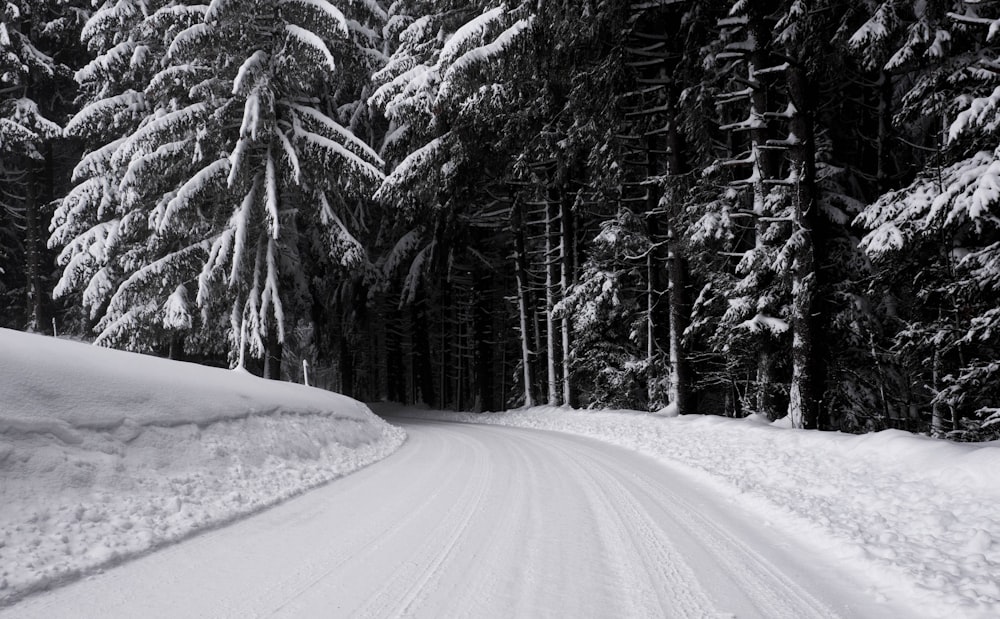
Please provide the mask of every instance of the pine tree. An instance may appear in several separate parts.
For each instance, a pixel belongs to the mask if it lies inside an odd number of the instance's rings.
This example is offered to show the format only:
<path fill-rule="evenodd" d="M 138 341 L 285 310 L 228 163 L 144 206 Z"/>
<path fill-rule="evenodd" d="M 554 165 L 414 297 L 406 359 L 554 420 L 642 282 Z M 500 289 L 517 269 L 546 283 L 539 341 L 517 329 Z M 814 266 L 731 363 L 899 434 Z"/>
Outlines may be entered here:
<path fill-rule="evenodd" d="M 391 234 L 382 268 L 398 293 L 402 306 L 413 306 L 415 323 L 428 324 L 434 337 L 425 343 L 414 342 L 415 367 L 426 375 L 418 381 L 422 399 L 442 405 L 461 401 L 459 394 L 494 407 L 500 405 L 487 383 L 493 373 L 485 367 L 501 361 L 488 359 L 493 348 L 465 346 L 467 327 L 479 332 L 492 331 L 490 299 L 503 292 L 507 282 L 497 278 L 495 266 L 509 239 L 497 230 L 509 213 L 510 198 L 487 192 L 508 193 L 497 180 L 504 172 L 503 147 L 498 144 L 504 111 L 511 102 L 511 86 L 505 82 L 511 55 L 520 49 L 531 19 L 523 9 L 490 3 L 398 3 L 392 6 L 386 35 L 394 51 L 385 67 L 374 76 L 377 87 L 370 100 L 390 121 L 381 152 L 393 168 L 375 197 L 393 213 L 396 228 Z M 506 324 L 506 315 L 494 319 Z M 464 325 L 470 315 L 479 318 Z"/>
<path fill-rule="evenodd" d="M 914 86 L 903 98 L 898 121 L 924 127 L 930 139 L 923 168 L 910 184 L 881 196 L 858 219 L 870 231 L 862 243 L 878 268 L 876 285 L 899 299 L 890 316 L 898 328 L 891 341 L 911 376 L 908 383 L 928 386 L 895 397 L 924 412 L 934 435 L 977 428 L 994 413 L 998 395 L 993 387 L 996 368 L 995 308 L 990 300 L 996 291 L 997 231 L 995 226 L 996 104 L 995 52 L 989 45 L 998 18 L 994 7 L 953 3 L 930 3 L 915 15 L 906 44 L 894 55 L 916 65 Z"/>
<path fill-rule="evenodd" d="M 63 272 L 53 294 L 58 297 L 78 296 L 93 325 L 109 316 L 110 302 L 117 290 L 145 264 L 157 260 L 146 214 L 140 208 L 131 209 L 121 185 L 130 161 L 118 154 L 126 138 L 138 129 L 154 103 L 146 91 L 166 55 L 165 36 L 193 24 L 200 15 L 179 6 L 125 0 L 107 1 L 94 12 L 83 27 L 81 37 L 94 57 L 75 76 L 82 92 L 82 107 L 66 125 L 65 134 L 83 141 L 89 150 L 73 171 L 74 188 L 62 200 L 53 217 L 50 246 L 61 248 L 58 260 Z M 164 282 L 161 303 L 138 302 L 124 313 L 117 309 L 110 319 L 120 318 L 122 328 L 106 334 L 100 341 L 135 350 L 150 351 L 172 338 L 166 335 L 162 322 L 165 299 L 176 292 L 179 283 Z M 159 165 L 163 176 L 150 175 L 154 186 L 166 186 L 177 178 L 175 168 L 169 163 Z M 174 304 L 172 315 L 182 309 Z"/>
<path fill-rule="evenodd" d="M 73 54 L 79 51 L 73 41 L 80 29 L 83 12 L 79 2 L 48 3 L 30 0 L 11 0 L 3 3 L 0 13 L 0 179 L 3 183 L 0 199 L 0 291 L 7 326 L 37 330 L 48 329 L 50 263 L 51 259 L 44 247 L 43 236 L 52 204 L 63 184 L 64 165 L 56 147 L 56 139 L 62 134 L 60 124 L 74 95 L 69 63 L 75 60 Z"/>
<path fill-rule="evenodd" d="M 206 345 L 218 347 L 217 334 L 227 333 L 232 361 L 243 360 L 243 351 L 266 358 L 267 375 L 277 378 L 286 331 L 308 307 L 302 255 L 313 248 L 348 269 L 366 269 L 367 258 L 350 227 L 366 193 L 382 179 L 380 158 L 334 117 L 351 84 L 360 81 L 347 70 L 365 64 L 351 59 L 370 47 L 369 31 L 359 25 L 378 15 L 351 20 L 328 1 L 263 1 L 257 2 L 214 2 L 209 6 L 169 5 L 141 19 L 153 39 L 166 41 L 157 51 L 158 65 L 141 92 L 132 89 L 90 105 L 69 126 L 113 130 L 121 115 L 103 111 L 121 107 L 140 116 L 119 138 L 90 156 L 98 174 L 83 184 L 108 185 L 117 195 L 118 221 L 108 225 L 122 245 L 113 265 L 121 271 L 120 279 L 105 278 L 110 297 L 105 304 L 91 304 L 101 314 L 99 342 L 135 348 L 153 347 L 196 322 Z M 87 232 L 68 243 L 89 252 L 97 235 Z M 75 208 L 93 216 L 94 204 L 63 207 L 68 215 Z M 122 88 L 98 78 L 105 92 Z"/>

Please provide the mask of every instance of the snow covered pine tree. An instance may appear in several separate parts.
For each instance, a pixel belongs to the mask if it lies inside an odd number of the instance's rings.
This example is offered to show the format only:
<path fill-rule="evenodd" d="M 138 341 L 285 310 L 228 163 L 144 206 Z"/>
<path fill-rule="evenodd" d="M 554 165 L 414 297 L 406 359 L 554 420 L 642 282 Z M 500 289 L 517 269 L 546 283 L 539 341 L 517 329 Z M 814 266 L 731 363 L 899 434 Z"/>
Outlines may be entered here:
<path fill-rule="evenodd" d="M 54 239 L 66 243 L 64 289 L 81 285 L 113 292 L 105 305 L 99 295 L 84 295 L 100 318 L 98 342 L 136 349 L 163 346 L 163 338 L 190 329 L 196 347 L 218 347 L 217 334 L 227 333 L 231 360 L 242 366 L 245 352 L 266 357 L 265 373 L 278 378 L 286 329 L 303 311 L 308 290 L 302 274 L 303 254 L 312 250 L 308 243 L 319 240 L 324 253 L 350 263 L 364 252 L 347 226 L 346 204 L 364 199 L 383 178 L 380 157 L 335 118 L 337 86 L 348 78 L 337 58 L 366 52 L 359 23 L 377 19 L 377 7 L 361 5 L 357 20 L 348 20 L 336 6 L 324 0 L 213 1 L 209 6 L 171 3 L 149 14 L 145 2 L 115 13 L 125 2 L 107 6 L 111 15 L 133 17 L 150 40 L 167 41 L 161 50 L 132 41 L 131 65 L 139 64 L 153 50 L 155 71 L 147 81 L 110 99 L 100 99 L 79 113 L 69 127 L 71 131 L 111 124 L 122 114 L 142 114 L 139 122 L 88 158 L 96 173 L 84 182 L 107 188 L 87 190 L 113 202 L 118 215 L 107 222 L 110 234 L 95 234 L 92 228 L 73 238 L 72 218 L 102 218 L 100 200 L 73 202 L 63 208 Z M 117 277 L 81 278 L 75 265 L 84 252 L 100 254 L 107 240 L 125 237 L 117 228 L 131 234 L 113 266 Z M 100 12 L 90 22 L 95 31 L 102 25 Z"/>

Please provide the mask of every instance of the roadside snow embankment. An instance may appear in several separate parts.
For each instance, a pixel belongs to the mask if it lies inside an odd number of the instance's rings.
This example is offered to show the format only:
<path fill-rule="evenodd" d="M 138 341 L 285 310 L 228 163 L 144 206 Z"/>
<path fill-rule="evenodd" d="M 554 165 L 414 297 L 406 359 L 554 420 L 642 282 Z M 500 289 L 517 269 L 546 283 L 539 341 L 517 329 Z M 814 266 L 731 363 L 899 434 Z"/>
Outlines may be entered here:
<path fill-rule="evenodd" d="M 596 438 L 648 454 L 670 465 L 681 465 L 714 491 L 731 495 L 736 509 L 745 509 L 749 517 L 789 532 L 816 551 L 844 562 L 846 568 L 865 574 L 878 593 L 912 598 L 932 617 L 1000 617 L 1000 444 L 955 444 L 892 430 L 860 436 L 785 429 L 757 418 L 739 420 L 700 416 L 666 418 L 645 413 L 576 411 L 562 408 L 541 407 L 500 413 L 477 414 L 406 410 L 403 414 L 438 419 L 556 430 Z M 392 414 L 388 407 L 379 413 Z"/>
<path fill-rule="evenodd" d="M 365 405 L 341 395 L 288 383 L 263 380 L 245 373 L 204 367 L 0 329 L 0 606 L 25 595 L 248 514 L 386 457 L 403 443 L 405 432 L 378 419 Z"/>

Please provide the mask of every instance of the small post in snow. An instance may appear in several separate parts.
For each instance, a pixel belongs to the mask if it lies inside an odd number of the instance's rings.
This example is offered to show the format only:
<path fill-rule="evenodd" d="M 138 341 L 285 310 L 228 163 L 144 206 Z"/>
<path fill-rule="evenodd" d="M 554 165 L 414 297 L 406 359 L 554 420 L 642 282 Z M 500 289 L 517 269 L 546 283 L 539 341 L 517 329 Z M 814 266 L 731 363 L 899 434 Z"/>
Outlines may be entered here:
<path fill-rule="evenodd" d="M 309 379 L 309 365 L 307 359 L 302 359 L 303 375 L 303 381 L 305 386 L 310 386 Z"/>
<path fill-rule="evenodd" d="M 240 342 L 239 355 L 237 369 L 244 370 L 245 368 L 244 361 L 245 363 L 246 336 L 247 338 L 246 329 L 246 319 L 244 316 L 241 322 Z"/>
<path fill-rule="evenodd" d="M 57 326 L 56 319 L 54 316 L 52 319 L 52 325 L 53 337 L 58 337 Z"/>

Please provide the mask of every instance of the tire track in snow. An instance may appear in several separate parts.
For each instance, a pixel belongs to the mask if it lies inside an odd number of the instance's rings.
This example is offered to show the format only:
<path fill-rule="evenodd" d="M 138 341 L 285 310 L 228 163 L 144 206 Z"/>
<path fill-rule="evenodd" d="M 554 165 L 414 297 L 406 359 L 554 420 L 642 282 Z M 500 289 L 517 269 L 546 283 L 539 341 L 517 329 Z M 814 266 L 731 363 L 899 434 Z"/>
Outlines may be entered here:
<path fill-rule="evenodd" d="M 394 537 L 411 525 L 435 505 L 453 479 L 461 474 L 457 471 L 451 471 L 451 479 L 446 479 L 446 483 L 432 483 L 439 480 L 427 475 L 428 485 L 433 485 L 435 491 L 420 498 L 422 488 L 420 484 L 409 485 L 407 495 L 414 498 L 398 502 L 407 506 L 415 504 L 415 508 L 407 509 L 405 517 L 397 519 L 389 525 L 384 524 L 384 519 L 370 519 L 362 522 L 363 532 L 356 536 L 358 543 L 345 551 L 342 557 L 333 565 L 327 566 L 313 561 L 284 580 L 290 584 L 299 583 L 292 587 L 293 593 L 289 595 L 278 605 L 271 609 L 270 614 L 276 616 L 302 595 L 353 561 L 361 560 L 365 557 L 373 554 L 382 547 L 389 544 Z M 417 460 L 416 452 L 406 452 L 407 460 Z M 284 590 L 285 586 L 278 586 L 275 590 Z M 314 569 L 319 565 L 322 569 Z"/>
<path fill-rule="evenodd" d="M 696 617 L 705 615 L 706 609 L 712 608 L 712 603 L 702 589 L 695 575 L 688 567 L 684 558 L 669 541 L 662 531 L 644 512 L 623 485 L 608 471 L 611 467 L 591 457 L 582 456 L 576 446 L 567 446 L 556 440 L 540 446 L 548 449 L 555 448 L 563 458 L 584 474 L 581 479 L 592 506 L 592 513 L 605 540 L 605 546 L 611 553 L 609 560 L 616 569 L 619 585 L 627 594 L 627 599 L 632 605 L 628 616 Z M 634 556 L 642 557 L 642 569 L 636 569 Z M 642 597 L 637 602 L 631 593 L 637 593 Z"/>
<path fill-rule="evenodd" d="M 492 468 L 487 452 L 477 441 L 460 435 L 458 439 L 471 448 L 474 457 L 471 473 L 463 488 L 462 493 L 417 551 L 411 555 L 414 560 L 401 562 L 406 568 L 397 570 L 383 587 L 373 595 L 369 602 L 355 612 L 355 616 L 376 618 L 407 615 L 409 608 L 419 599 L 422 589 L 439 578 L 442 567 L 460 541 L 476 514 L 481 510 Z"/>
<path fill-rule="evenodd" d="M 701 497 L 706 490 L 666 466 L 630 451 L 559 433 L 455 424 L 406 422 L 411 438 L 395 456 L 263 513 L 115 569 L 0 611 L 0 619 L 208 617 L 483 617 L 730 617 L 719 610 L 734 611 L 740 618 L 893 616 L 845 604 L 829 605 L 826 591 L 837 574 L 822 564 L 814 573 L 798 573 L 799 562 L 781 560 L 781 550 L 765 547 L 781 536 L 769 537 L 728 512 L 719 497 Z"/>
<path fill-rule="evenodd" d="M 636 498 L 643 499 L 637 511 L 646 520 L 649 514 L 658 512 L 671 521 L 686 538 L 694 540 L 705 550 L 709 550 L 717 569 L 725 573 L 727 578 L 740 584 L 736 589 L 746 595 L 754 608 L 741 607 L 740 617 L 757 616 L 768 619 L 804 619 L 808 617 L 828 619 L 838 615 L 799 586 L 794 581 L 737 537 L 705 516 L 684 497 L 673 491 L 669 486 L 635 470 L 622 468 L 621 462 L 587 445 L 575 445 L 578 452 L 602 464 L 599 470 L 616 472 L 617 482 L 630 502 L 637 505 Z"/>

